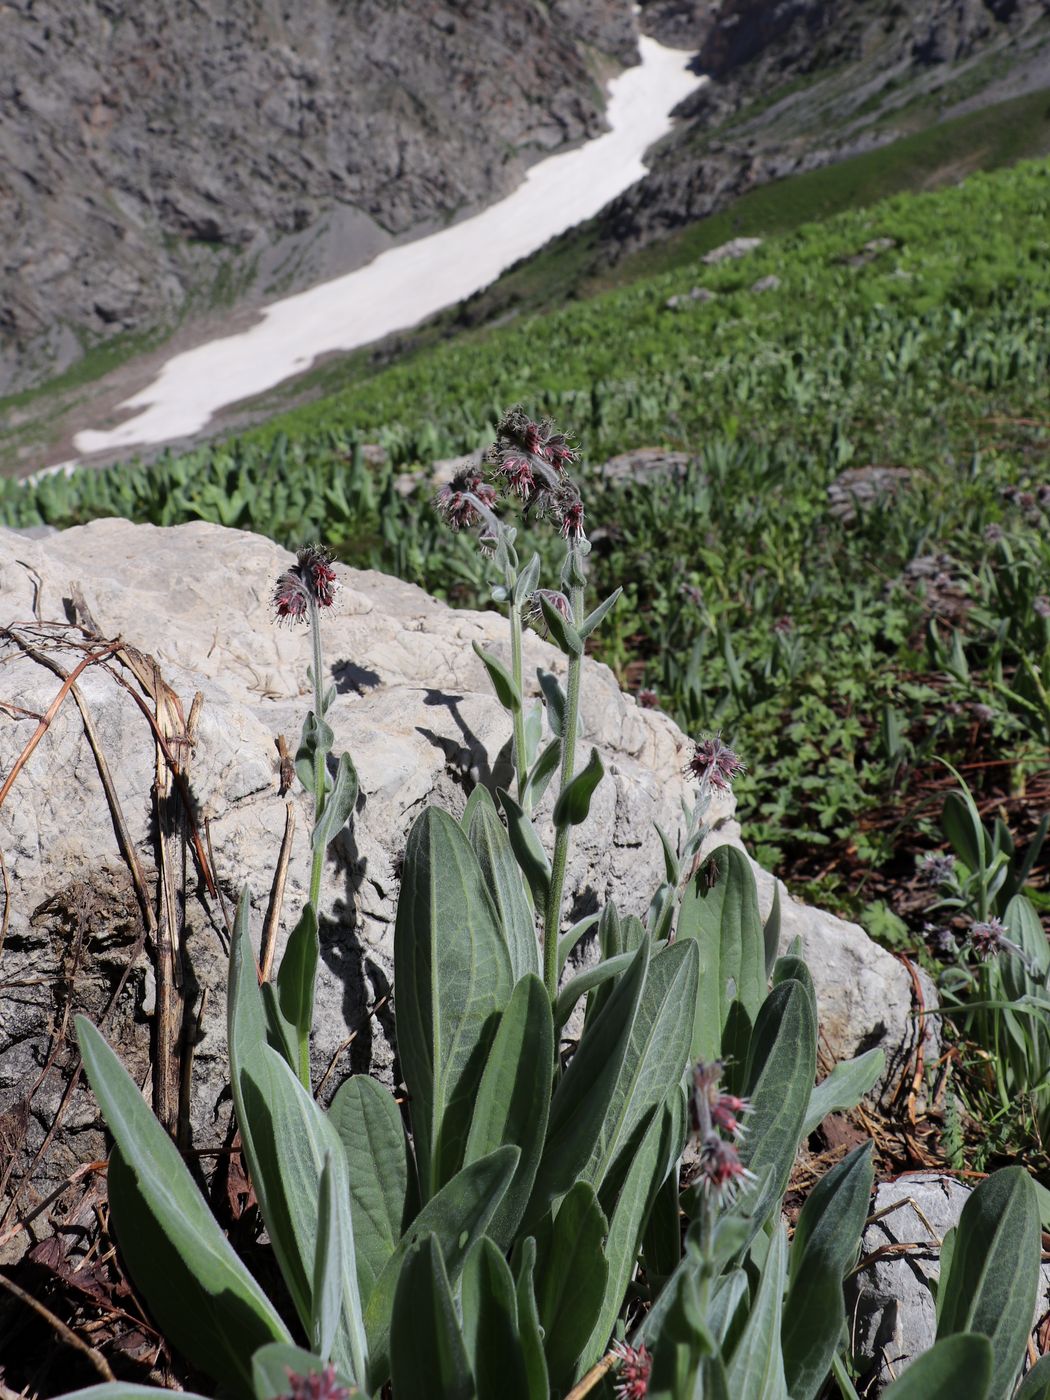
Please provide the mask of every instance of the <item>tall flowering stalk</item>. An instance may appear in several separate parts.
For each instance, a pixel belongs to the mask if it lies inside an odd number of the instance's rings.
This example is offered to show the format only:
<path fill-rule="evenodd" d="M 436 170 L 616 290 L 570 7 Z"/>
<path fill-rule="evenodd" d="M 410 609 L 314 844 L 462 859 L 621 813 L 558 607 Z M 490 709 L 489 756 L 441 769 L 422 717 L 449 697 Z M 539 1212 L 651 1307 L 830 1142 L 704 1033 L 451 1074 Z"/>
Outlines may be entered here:
<path fill-rule="evenodd" d="M 584 509 L 579 490 L 566 471 L 576 456 L 563 434 L 558 433 L 550 421 L 534 422 L 521 407 L 514 407 L 501 420 L 498 438 L 487 457 L 494 477 L 506 494 L 519 498 L 525 515 L 549 521 L 567 543 L 559 593 L 535 589 L 533 600 L 554 640 L 567 657 L 567 673 L 563 712 L 559 720 L 560 754 L 559 792 L 554 811 L 555 842 L 543 910 L 543 978 L 552 1001 L 556 996 L 558 983 L 558 943 L 565 876 L 572 826 L 585 818 L 591 794 L 603 772 L 595 751 L 585 773 L 575 774 L 584 638 L 615 601 L 616 594 L 589 620 L 585 615 L 586 558 L 589 548 L 584 529 Z M 512 648 L 520 643 L 520 616 L 512 613 Z M 574 786 L 578 801 L 572 801 Z"/>
<path fill-rule="evenodd" d="M 702 735 L 694 743 L 693 752 L 683 770 L 684 775 L 695 780 L 699 786 L 692 807 L 685 806 L 686 830 L 676 852 L 663 830 L 659 832 L 664 847 L 666 878 L 655 894 L 646 920 L 653 939 L 674 938 L 685 889 L 697 871 L 702 845 L 709 831 L 707 815 L 714 794 L 730 792 L 734 780 L 746 767 L 733 749 L 724 743 L 719 733 Z"/>
<path fill-rule="evenodd" d="M 585 587 L 583 509 L 578 499 L 569 502 L 562 518 L 562 531 L 568 543 L 562 579 L 563 589 L 569 598 L 572 626 L 578 637 L 585 623 Z M 557 824 L 549 894 L 544 919 L 544 978 L 553 996 L 557 985 L 557 948 L 565 874 L 571 834 L 571 823 Z M 582 676 L 583 646 L 570 647 L 568 654 L 565 719 L 563 729 L 559 798 L 565 794 L 574 776 Z"/>
<path fill-rule="evenodd" d="M 524 802 L 528 765 L 524 708 L 521 702 L 523 678 L 523 595 L 519 580 L 519 562 L 514 546 L 516 532 L 504 524 L 495 513 L 497 493 L 477 469 L 466 468 L 438 491 L 435 506 L 453 531 L 474 530 L 483 549 L 491 552 L 503 579 L 493 591 L 496 600 L 508 602 L 511 639 L 511 688 L 508 692 L 513 725 L 513 762 L 518 800 Z M 498 675 L 492 677 L 498 683 Z"/>
<path fill-rule="evenodd" d="M 571 827 L 586 818 L 591 794 L 603 774 L 596 750 L 581 774 L 575 772 L 584 640 L 615 603 L 619 590 L 588 617 L 585 613 L 586 553 L 583 500 L 567 469 L 577 455 L 550 421 L 536 422 L 517 406 L 500 420 L 497 439 L 486 456 L 489 481 L 474 467 L 462 472 L 439 491 L 435 504 L 453 530 L 475 529 L 482 547 L 490 551 L 502 579 L 493 590 L 493 598 L 508 605 L 511 661 L 509 673 L 495 657 L 475 646 L 490 675 L 499 698 L 512 716 L 516 800 L 500 794 L 510 832 L 533 898 L 542 915 L 543 979 L 552 1001 L 556 998 L 559 972 L 558 937 Z M 564 692 L 553 677 L 545 677 L 549 718 L 556 738 L 537 756 L 538 730 L 531 740 L 524 706 L 523 633 L 525 617 L 542 624 L 567 658 L 567 678 Z M 494 510 L 497 492 L 520 508 L 525 518 L 550 522 L 567 544 L 559 591 L 539 587 L 540 559 L 535 555 L 521 568 L 515 548 L 516 530 L 499 519 Z M 531 812 L 557 769 L 560 785 L 554 811 L 556 834 L 553 858 L 547 862 L 531 824 Z"/>
<path fill-rule="evenodd" d="M 338 583 L 329 555 L 317 545 L 299 549 L 295 565 L 280 575 L 273 591 L 273 606 L 278 622 L 309 624 L 311 634 L 313 707 L 305 718 L 295 761 L 296 772 L 304 787 L 313 794 L 314 822 L 311 838 L 312 855 L 308 902 L 289 940 L 278 977 L 278 1002 L 273 1011 L 276 1033 L 282 1034 L 303 1085 L 310 1087 L 309 1036 L 312 1023 L 314 984 L 318 958 L 317 917 L 324 860 L 328 845 L 354 810 L 358 789 L 357 776 L 348 753 L 340 755 L 334 779 L 328 773 L 327 762 L 335 737 L 325 717 L 334 699 L 334 686 L 325 692 L 320 613 L 333 605 Z"/>
<path fill-rule="evenodd" d="M 315 826 L 321 820 L 327 794 L 326 758 L 334 737 L 324 718 L 328 706 L 322 687 L 323 669 L 320 611 L 332 606 L 338 585 L 329 555 L 317 546 L 308 546 L 298 551 L 296 564 L 280 576 L 275 587 L 273 605 L 278 621 L 291 623 L 306 622 L 310 628 L 312 648 L 312 664 L 310 670 L 313 692 L 313 709 L 308 713 L 296 762 L 303 784 L 313 791 Z M 325 849 L 314 847 L 308 900 L 316 911 L 318 906 Z M 305 759 L 308 766 L 304 773 L 300 768 Z"/>

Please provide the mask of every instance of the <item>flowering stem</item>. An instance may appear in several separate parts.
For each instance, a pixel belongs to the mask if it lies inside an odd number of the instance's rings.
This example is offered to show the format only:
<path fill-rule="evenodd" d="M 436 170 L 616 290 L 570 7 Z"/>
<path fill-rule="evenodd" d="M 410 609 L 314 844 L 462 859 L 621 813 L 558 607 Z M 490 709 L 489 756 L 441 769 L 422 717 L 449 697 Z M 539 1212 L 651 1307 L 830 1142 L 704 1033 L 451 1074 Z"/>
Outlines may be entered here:
<path fill-rule="evenodd" d="M 558 946 L 561 906 L 571 827 L 567 822 L 557 830 L 547 905 L 545 914 L 543 956 L 545 985 L 552 1002 L 556 999 L 558 980 Z M 559 794 L 565 791 L 574 774 L 575 749 L 577 736 L 582 670 L 582 655 L 570 655 L 568 662 L 565 717 Z M 572 577 L 571 600 L 574 626 L 579 627 L 584 620 L 584 592 L 581 563 L 578 557 L 573 557 L 570 567 Z M 578 556 L 574 546 L 570 545 L 573 556 Z"/>
<path fill-rule="evenodd" d="M 324 719 L 320 622 L 317 605 L 312 596 L 309 601 L 309 610 L 313 655 L 312 671 L 314 691 L 314 713 L 317 737 L 314 754 L 315 828 L 322 814 L 325 801 L 325 774 L 326 748 L 320 741 L 320 732 Z M 319 908 L 320 891 L 324 857 L 324 847 L 314 848 L 312 862 L 309 899 L 315 911 Z"/>
<path fill-rule="evenodd" d="M 513 597 L 512 592 L 510 608 L 511 652 L 511 668 L 512 678 L 522 702 L 513 712 L 513 760 L 516 777 L 518 799 L 522 802 L 528 773 L 528 764 L 525 729 L 523 678 L 523 647 L 521 606 Z"/>

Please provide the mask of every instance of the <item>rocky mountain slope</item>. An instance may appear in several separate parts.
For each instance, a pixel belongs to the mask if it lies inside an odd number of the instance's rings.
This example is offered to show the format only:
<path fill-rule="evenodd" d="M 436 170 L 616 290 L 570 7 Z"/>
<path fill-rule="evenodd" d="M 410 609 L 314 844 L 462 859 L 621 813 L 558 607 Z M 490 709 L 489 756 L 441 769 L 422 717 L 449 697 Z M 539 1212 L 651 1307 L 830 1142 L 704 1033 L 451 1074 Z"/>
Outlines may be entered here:
<path fill-rule="evenodd" d="M 172 5 L 163 0 L 12 0 L 0 8 L 0 393 L 45 378 L 75 361 L 85 348 L 117 333 L 150 331 L 216 301 L 256 299 L 356 267 L 395 237 L 438 225 L 515 187 L 530 161 L 603 128 L 601 78 L 615 66 L 638 61 L 630 0 L 305 0 L 229 0 L 221 5 Z"/>
<path fill-rule="evenodd" d="M 665 42 L 697 47 L 697 67 L 712 77 L 683 114 L 688 119 L 659 151 L 650 175 L 612 205 L 601 222 L 602 255 L 608 262 L 726 206 L 731 199 L 761 184 L 843 159 L 977 107 L 1050 86 L 1050 7 L 1042 0 L 929 0 L 919 5 L 893 0 L 720 0 L 643 0 L 643 26 Z"/>

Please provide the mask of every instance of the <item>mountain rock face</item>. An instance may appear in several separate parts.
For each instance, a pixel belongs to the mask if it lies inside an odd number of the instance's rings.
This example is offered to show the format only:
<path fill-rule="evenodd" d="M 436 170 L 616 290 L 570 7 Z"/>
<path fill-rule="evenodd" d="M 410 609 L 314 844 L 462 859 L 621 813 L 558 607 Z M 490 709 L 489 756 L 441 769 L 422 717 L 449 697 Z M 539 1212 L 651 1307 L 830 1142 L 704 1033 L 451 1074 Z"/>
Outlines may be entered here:
<path fill-rule="evenodd" d="M 90 345 L 123 331 L 147 331 L 216 302 L 256 299 L 356 267 L 397 236 L 439 225 L 512 189 L 532 160 L 603 129 L 601 77 L 638 59 L 630 0 L 227 0 L 219 6 L 172 6 L 161 0 L 10 0 L 0 13 L 0 393 L 66 367 Z"/>
<path fill-rule="evenodd" d="M 697 68 L 712 79 L 681 108 L 682 124 L 661 147 L 646 178 L 611 204 L 601 217 L 600 241 L 609 262 L 722 209 L 735 198 L 760 185 L 848 158 L 914 130 L 914 105 L 931 106 L 930 122 L 1050 85 L 1050 18 L 1045 0 L 929 0 L 916 6 L 891 0 L 715 0 L 648 0 L 641 9 L 641 28 L 666 42 L 695 44 Z"/>

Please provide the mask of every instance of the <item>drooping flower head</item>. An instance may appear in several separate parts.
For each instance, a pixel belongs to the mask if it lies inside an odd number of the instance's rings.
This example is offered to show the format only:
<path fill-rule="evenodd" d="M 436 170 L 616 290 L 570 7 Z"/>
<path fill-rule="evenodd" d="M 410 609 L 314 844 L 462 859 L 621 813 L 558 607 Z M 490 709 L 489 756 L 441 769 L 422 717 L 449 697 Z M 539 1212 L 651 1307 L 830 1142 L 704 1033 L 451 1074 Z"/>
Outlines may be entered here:
<path fill-rule="evenodd" d="M 612 1350 L 618 1358 L 618 1378 L 614 1388 L 618 1400 L 643 1400 L 647 1397 L 652 1364 L 652 1357 L 644 1344 L 634 1347 L 622 1341 L 613 1342 Z"/>
<path fill-rule="evenodd" d="M 700 1171 L 704 1191 L 715 1196 L 719 1203 L 723 1205 L 732 1203 L 741 1187 L 755 1182 L 756 1176 L 744 1167 L 736 1147 L 715 1133 L 711 1133 L 701 1142 L 700 1161 Z"/>
<path fill-rule="evenodd" d="M 274 589 L 273 605 L 278 621 L 294 623 L 308 619 L 311 601 L 318 607 L 326 608 L 332 605 L 338 584 L 335 572 L 331 565 L 331 556 L 321 546 L 311 545 L 298 550 L 296 564 L 279 576 Z"/>
<path fill-rule="evenodd" d="M 741 1187 L 754 1181 L 755 1177 L 742 1163 L 735 1141 L 726 1140 L 723 1133 L 738 1141 L 743 1135 L 742 1118 L 752 1110 L 750 1104 L 737 1096 L 722 1092 L 720 1083 L 723 1067 L 720 1061 L 708 1063 L 699 1061 L 693 1070 L 693 1088 L 689 1098 L 690 1127 L 700 1146 L 700 1176 L 705 1192 L 714 1195 L 720 1204 L 730 1204 Z"/>
<path fill-rule="evenodd" d="M 725 791 L 730 791 L 734 778 L 740 773 L 746 771 L 746 765 L 732 749 L 723 742 L 720 731 L 712 735 L 704 735 L 695 742 L 693 754 L 683 771 L 687 776 L 693 776 L 699 783 Z"/>
<path fill-rule="evenodd" d="M 544 633 L 547 629 L 541 603 L 542 599 L 568 622 L 572 622 L 572 607 L 569 599 L 560 591 L 548 589 L 538 589 L 528 595 L 524 618 Z"/>
<path fill-rule="evenodd" d="M 581 498 L 577 495 L 565 498 L 559 505 L 560 525 L 560 532 L 565 539 L 572 543 L 579 542 L 585 538 L 584 525 L 584 509 Z"/>
<path fill-rule="evenodd" d="M 337 1381 L 334 1366 L 329 1363 L 322 1372 L 315 1372 L 308 1376 L 299 1375 L 287 1369 L 289 1389 L 278 1400 L 350 1400 L 351 1392 Z"/>
<path fill-rule="evenodd" d="M 1010 949 L 1014 946 L 1007 936 L 1005 927 L 999 919 L 994 917 L 984 921 L 973 923 L 969 931 L 969 942 L 975 954 L 982 960 L 986 960 L 1002 951 Z"/>
<path fill-rule="evenodd" d="M 718 1129 L 736 1139 L 744 1137 L 744 1129 L 741 1120 L 752 1110 L 749 1102 L 737 1096 L 722 1092 L 720 1083 L 723 1066 L 721 1060 L 710 1063 L 700 1061 L 694 1066 L 693 1085 L 689 1106 L 692 1132 L 703 1139 Z"/>
<path fill-rule="evenodd" d="M 435 507 L 454 531 L 471 528 L 480 523 L 482 519 L 478 504 L 491 510 L 496 502 L 496 492 L 482 477 L 479 471 L 467 468 L 457 474 L 447 483 L 440 488 L 435 497 Z"/>
<path fill-rule="evenodd" d="M 953 855 L 936 852 L 929 852 L 923 858 L 919 866 L 918 872 L 923 880 L 928 884 L 935 887 L 951 883 L 954 875 L 955 861 Z"/>
<path fill-rule="evenodd" d="M 503 492 L 515 495 L 526 509 L 531 509 L 539 517 L 552 519 L 567 540 L 575 542 L 583 538 L 583 509 L 578 489 L 571 483 L 566 469 L 578 456 L 563 434 L 557 432 L 551 419 L 535 422 L 520 404 L 505 413 L 499 424 L 497 440 L 486 454 L 493 480 Z"/>

